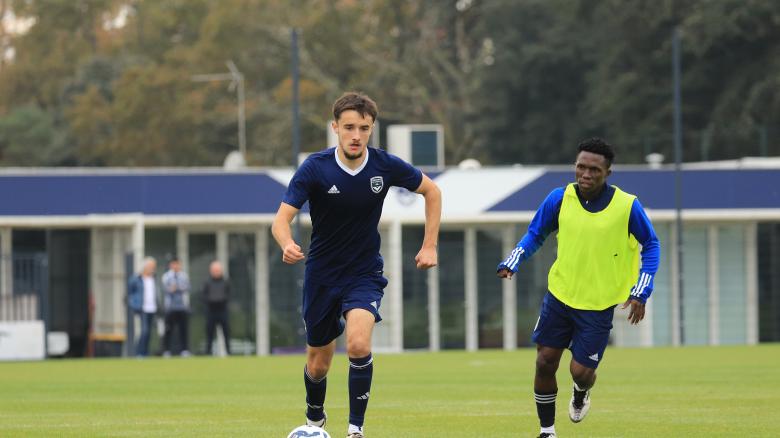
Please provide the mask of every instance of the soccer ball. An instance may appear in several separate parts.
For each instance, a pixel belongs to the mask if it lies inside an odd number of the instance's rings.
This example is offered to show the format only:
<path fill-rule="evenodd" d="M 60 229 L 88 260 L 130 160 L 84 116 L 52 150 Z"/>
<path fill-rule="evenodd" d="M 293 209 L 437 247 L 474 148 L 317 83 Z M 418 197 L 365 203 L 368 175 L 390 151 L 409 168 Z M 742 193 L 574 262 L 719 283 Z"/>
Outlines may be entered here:
<path fill-rule="evenodd" d="M 315 426 L 304 425 L 296 428 L 292 431 L 290 433 L 287 438 L 331 438 L 329 434 L 323 429 L 319 427 Z"/>

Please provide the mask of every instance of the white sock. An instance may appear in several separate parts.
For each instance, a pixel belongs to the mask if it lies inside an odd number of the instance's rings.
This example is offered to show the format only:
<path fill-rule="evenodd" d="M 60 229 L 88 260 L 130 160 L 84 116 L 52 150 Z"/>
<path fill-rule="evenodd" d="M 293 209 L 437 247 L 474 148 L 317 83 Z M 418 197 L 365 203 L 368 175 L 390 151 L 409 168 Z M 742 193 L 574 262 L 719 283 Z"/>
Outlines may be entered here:
<path fill-rule="evenodd" d="M 363 429 L 362 427 L 356 426 L 352 424 L 349 424 L 348 429 L 348 434 L 357 433 L 362 433 Z"/>
<path fill-rule="evenodd" d="M 540 433 L 550 433 L 555 434 L 555 429 L 554 425 L 552 425 L 548 427 L 541 427 L 541 429 Z"/>

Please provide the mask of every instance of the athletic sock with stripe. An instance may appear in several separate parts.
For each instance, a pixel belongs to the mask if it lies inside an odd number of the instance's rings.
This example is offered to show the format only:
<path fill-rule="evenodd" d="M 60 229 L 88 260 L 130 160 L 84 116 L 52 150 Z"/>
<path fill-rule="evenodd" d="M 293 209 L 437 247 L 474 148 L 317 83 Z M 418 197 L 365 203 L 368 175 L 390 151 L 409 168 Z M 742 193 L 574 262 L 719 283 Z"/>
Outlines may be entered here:
<path fill-rule="evenodd" d="M 316 421 L 322 420 L 324 416 L 324 403 L 326 394 L 327 382 L 326 376 L 319 379 L 315 379 L 310 376 L 306 367 L 304 369 L 304 379 L 306 391 L 306 398 L 307 408 L 306 415 L 309 420 Z"/>
<path fill-rule="evenodd" d="M 542 428 L 548 428 L 554 426 L 555 414 L 555 405 L 557 393 L 557 390 L 553 392 L 539 392 L 535 391 L 534 394 L 540 424 Z"/>
<path fill-rule="evenodd" d="M 349 365 L 350 365 L 348 378 L 350 414 L 349 415 L 349 424 L 362 428 L 370 394 L 373 371 L 373 359 L 371 353 L 367 356 L 362 358 L 349 358 Z"/>

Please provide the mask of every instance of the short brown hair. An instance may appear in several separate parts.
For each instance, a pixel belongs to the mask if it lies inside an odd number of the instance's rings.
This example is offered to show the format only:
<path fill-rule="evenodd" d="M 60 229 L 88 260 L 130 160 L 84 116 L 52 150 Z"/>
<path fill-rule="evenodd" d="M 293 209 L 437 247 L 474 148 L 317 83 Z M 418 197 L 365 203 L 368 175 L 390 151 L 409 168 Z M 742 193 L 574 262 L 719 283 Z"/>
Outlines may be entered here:
<path fill-rule="evenodd" d="M 340 116 L 344 111 L 353 110 L 358 112 L 363 117 L 370 116 L 375 123 L 378 113 L 377 104 L 368 96 L 359 92 L 350 91 L 345 93 L 334 102 L 333 111 L 334 120 L 338 121 Z"/>

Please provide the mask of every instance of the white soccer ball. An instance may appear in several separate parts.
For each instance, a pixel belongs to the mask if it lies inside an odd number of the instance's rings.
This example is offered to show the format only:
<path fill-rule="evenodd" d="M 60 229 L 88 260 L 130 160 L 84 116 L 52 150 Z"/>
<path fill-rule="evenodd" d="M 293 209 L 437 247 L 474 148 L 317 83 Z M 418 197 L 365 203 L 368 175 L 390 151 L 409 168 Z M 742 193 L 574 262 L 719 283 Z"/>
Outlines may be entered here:
<path fill-rule="evenodd" d="M 330 434 L 321 428 L 316 426 L 303 425 L 303 426 L 298 427 L 291 431 L 287 438 L 330 438 Z"/>

